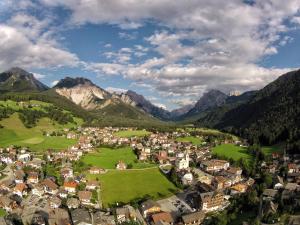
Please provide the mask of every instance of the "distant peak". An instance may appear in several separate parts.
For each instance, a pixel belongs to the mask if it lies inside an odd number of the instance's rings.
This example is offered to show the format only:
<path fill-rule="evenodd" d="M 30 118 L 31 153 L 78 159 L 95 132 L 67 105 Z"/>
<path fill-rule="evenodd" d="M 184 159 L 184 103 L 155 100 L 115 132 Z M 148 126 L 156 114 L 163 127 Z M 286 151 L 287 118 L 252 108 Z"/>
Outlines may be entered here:
<path fill-rule="evenodd" d="M 68 88 L 73 87 L 79 85 L 95 85 L 89 79 L 82 77 L 78 77 L 74 78 L 70 77 L 66 77 L 62 79 L 53 87 L 57 88 L 61 88 L 65 87 Z"/>
<path fill-rule="evenodd" d="M 9 73 L 23 75 L 32 75 L 32 74 L 23 69 L 19 67 L 13 67 L 6 71 L 6 73 Z"/>

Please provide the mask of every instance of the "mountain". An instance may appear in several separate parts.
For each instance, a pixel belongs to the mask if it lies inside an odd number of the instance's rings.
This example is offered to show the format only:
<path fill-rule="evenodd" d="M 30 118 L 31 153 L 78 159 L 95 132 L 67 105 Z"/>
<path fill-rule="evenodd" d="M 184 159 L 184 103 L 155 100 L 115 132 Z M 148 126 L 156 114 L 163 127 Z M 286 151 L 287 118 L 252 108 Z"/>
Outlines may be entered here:
<path fill-rule="evenodd" d="M 175 119 L 175 121 L 178 117 L 179 118 L 189 112 L 194 106 L 193 104 L 188 104 L 190 105 L 186 105 L 179 108 L 175 109 L 170 112 L 171 113 L 171 117 Z"/>
<path fill-rule="evenodd" d="M 128 96 L 131 101 L 131 104 L 133 104 L 137 107 L 141 109 L 147 113 L 150 114 L 155 117 L 164 120 L 170 120 L 171 118 L 171 113 L 168 111 L 160 107 L 156 106 L 153 104 L 148 100 L 143 97 L 145 96 L 140 95 L 133 91 L 129 90 L 126 92 L 126 96 Z"/>
<path fill-rule="evenodd" d="M 48 89 L 48 87 L 36 79 L 33 74 L 26 71 L 20 68 L 16 67 L 1 73 L 0 74 L 0 91 L 9 92 L 20 92 L 27 91 L 25 92 L 31 91 L 32 92 L 40 91 L 44 91 Z"/>
<path fill-rule="evenodd" d="M 225 112 L 216 120 L 211 124 L 207 124 L 207 122 L 212 116 L 214 112 L 197 121 L 197 125 L 201 126 L 206 125 L 210 125 L 212 127 L 236 133 L 245 137 L 254 142 L 258 141 L 263 144 L 273 144 L 278 142 L 287 140 L 290 144 L 290 149 L 300 148 L 299 138 L 300 140 L 300 70 L 297 70 L 284 74 L 274 81 L 259 91 L 252 93 L 253 95 L 249 100 L 230 109 Z"/>
<path fill-rule="evenodd" d="M 125 94 L 112 94 L 105 90 L 99 87 L 89 80 L 85 78 L 79 77 L 75 78 L 67 77 L 58 82 L 53 88 L 52 90 L 59 95 L 64 97 L 88 111 L 93 114 L 96 119 L 95 123 L 98 125 L 112 125 L 116 124 L 120 125 L 133 126 L 145 124 L 149 125 L 154 124 L 158 124 L 161 122 L 154 118 L 147 112 L 138 107 L 136 102 L 129 95 Z"/>
<path fill-rule="evenodd" d="M 237 107 L 242 104 L 249 102 L 255 95 L 258 91 L 249 91 L 237 96 L 229 96 L 226 100 L 224 104 L 218 107 L 213 108 L 205 113 L 202 113 L 200 117 L 199 115 L 197 119 L 196 117 L 197 122 L 195 122 L 202 125 L 200 126 L 213 127 L 214 127 L 227 112 Z"/>
<path fill-rule="evenodd" d="M 200 117 L 202 113 L 203 113 L 211 109 L 221 106 L 221 105 L 225 104 L 226 100 L 228 97 L 228 95 L 227 95 L 222 92 L 218 90 L 211 90 L 207 92 L 196 102 L 196 103 L 194 107 L 185 114 L 183 116 L 184 119 L 195 117 Z"/>
<path fill-rule="evenodd" d="M 67 77 L 60 80 L 53 88 L 58 94 L 65 97 L 85 109 L 91 110 L 104 107 L 106 103 L 106 100 L 109 100 L 111 98 L 111 94 L 101 88 L 97 86 L 89 80 L 85 78 L 79 77 L 75 78 Z"/>

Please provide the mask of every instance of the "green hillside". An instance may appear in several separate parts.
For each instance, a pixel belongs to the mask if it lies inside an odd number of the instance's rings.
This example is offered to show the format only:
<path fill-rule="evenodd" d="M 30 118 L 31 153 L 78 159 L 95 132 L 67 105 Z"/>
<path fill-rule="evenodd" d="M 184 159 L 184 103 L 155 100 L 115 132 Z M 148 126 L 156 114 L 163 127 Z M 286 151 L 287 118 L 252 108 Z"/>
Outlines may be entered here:
<path fill-rule="evenodd" d="M 52 121 L 48 118 L 44 118 L 40 119 L 36 126 L 32 128 L 26 128 L 19 118 L 18 114 L 15 113 L 8 118 L 1 120 L 0 123 L 3 128 L 0 129 L 0 147 L 6 147 L 11 145 L 27 147 L 34 151 L 43 151 L 49 149 L 60 150 L 68 147 L 76 143 L 78 141 L 64 138 L 65 137 L 47 137 L 42 134 L 46 131 L 49 132 L 59 130 L 65 127 L 71 127 L 73 124 L 61 125 Z"/>

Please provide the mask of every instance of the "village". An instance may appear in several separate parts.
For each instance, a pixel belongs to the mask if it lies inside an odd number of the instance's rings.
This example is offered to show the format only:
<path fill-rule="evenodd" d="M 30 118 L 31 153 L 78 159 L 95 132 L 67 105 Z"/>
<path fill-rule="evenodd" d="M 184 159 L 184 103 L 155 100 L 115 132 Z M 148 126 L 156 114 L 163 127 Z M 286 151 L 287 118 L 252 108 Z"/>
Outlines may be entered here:
<path fill-rule="evenodd" d="M 153 132 L 143 136 L 121 137 L 114 135 L 117 131 L 133 129 L 131 128 L 114 128 L 110 127 L 100 128 L 89 127 L 79 128 L 72 130 L 65 129 L 59 133 L 69 139 L 78 139 L 78 143 L 62 151 L 54 151 L 50 149 L 42 155 L 27 148 L 14 146 L 0 149 L 1 176 L 0 185 L 0 206 L 4 211 L 6 217 L 0 217 L 0 224 L 14 224 L 17 220 L 20 224 L 47 225 L 99 225 L 130 224 L 168 225 L 175 224 L 202 224 L 213 215 L 223 211 L 231 205 L 231 199 L 235 199 L 253 192 L 256 181 L 262 179 L 261 174 L 267 173 L 270 180 L 261 190 L 262 194 L 254 197 L 260 206 L 259 217 L 274 221 L 279 205 L 288 202 L 292 208 L 300 205 L 299 185 L 300 179 L 299 167 L 300 163 L 296 155 L 290 156 L 286 154 L 274 153 L 260 161 L 256 172 L 252 178 L 249 172 L 244 171 L 243 164 L 238 166 L 229 159 L 219 158 L 212 154 L 211 149 L 213 145 L 225 143 L 229 143 L 247 148 L 247 141 L 234 139 L 229 135 L 223 135 L 212 140 L 211 137 L 198 136 L 202 141 L 201 145 L 196 145 L 190 142 L 175 141 L 179 138 L 191 136 L 190 132 L 186 130 L 178 130 L 170 132 Z M 112 169 L 107 169 L 92 165 L 83 165 L 79 163 L 83 157 L 94 152 L 98 146 L 129 146 L 136 153 L 136 159 L 139 163 L 150 162 L 178 188 L 171 196 L 152 199 L 151 196 L 135 205 L 118 203 L 110 207 L 104 206 L 102 200 L 104 192 L 102 192 L 101 175 Z M 120 171 L 125 171 L 133 168 L 120 159 L 113 170 Z"/>

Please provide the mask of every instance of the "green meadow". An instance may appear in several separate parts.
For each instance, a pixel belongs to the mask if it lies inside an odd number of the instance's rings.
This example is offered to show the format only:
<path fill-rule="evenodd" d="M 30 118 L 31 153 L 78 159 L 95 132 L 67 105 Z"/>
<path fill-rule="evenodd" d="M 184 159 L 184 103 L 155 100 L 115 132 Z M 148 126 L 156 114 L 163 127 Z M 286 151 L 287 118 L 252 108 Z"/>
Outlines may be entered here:
<path fill-rule="evenodd" d="M 237 161 L 242 158 L 247 160 L 250 161 L 252 160 L 252 156 L 247 152 L 247 148 L 242 147 L 234 145 L 235 144 L 223 144 L 217 146 L 212 149 L 212 153 L 216 155 L 221 157 L 221 156 L 232 159 L 236 161 Z"/>
<path fill-rule="evenodd" d="M 116 132 L 113 134 L 116 135 L 118 137 L 127 137 L 127 138 L 136 136 L 140 137 L 145 136 L 150 134 L 152 132 L 149 132 L 145 130 L 124 130 Z"/>
<path fill-rule="evenodd" d="M 182 137 L 176 138 L 176 141 L 181 142 L 189 142 L 193 144 L 194 145 L 201 145 L 203 141 L 202 140 L 202 139 L 197 137 L 191 136 L 185 136 L 187 137 Z"/>
<path fill-rule="evenodd" d="M 262 150 L 265 155 L 271 155 L 271 154 L 276 152 L 277 153 L 282 153 L 284 148 L 284 145 L 282 144 L 276 144 L 278 145 L 268 146 L 262 146 Z"/>
<path fill-rule="evenodd" d="M 76 143 L 76 140 L 67 139 L 63 137 L 49 137 L 43 136 L 43 132 L 49 132 L 64 128 L 65 127 L 71 126 L 71 123 L 67 126 L 60 125 L 52 121 L 48 118 L 44 118 L 40 119 L 36 126 L 32 128 L 26 128 L 20 120 L 17 113 L 15 113 L 8 118 L 1 120 L 0 124 L 4 127 L 0 129 L 0 147 L 6 147 L 10 145 L 15 145 L 19 146 L 28 147 L 35 151 L 43 151 L 49 149 L 60 150 L 68 147 Z"/>
<path fill-rule="evenodd" d="M 121 148 L 98 148 L 96 152 L 90 153 L 86 155 L 82 158 L 82 160 L 85 164 L 100 167 L 106 169 L 115 169 L 117 163 L 121 160 L 127 164 L 131 164 L 133 169 L 151 167 L 155 166 L 154 164 L 139 162 L 137 159 L 137 157 L 133 151 L 130 147 L 123 147 Z"/>
<path fill-rule="evenodd" d="M 148 169 L 132 170 L 118 171 L 116 170 L 110 171 L 105 174 L 99 175 L 88 175 L 89 179 L 94 179 L 98 178 L 100 182 L 101 190 L 101 196 L 102 202 L 104 207 L 109 207 L 110 204 L 123 203 L 128 203 L 132 200 L 146 196 L 150 196 L 155 199 L 167 197 L 172 195 L 178 189 L 163 175 L 162 175 L 158 168 L 146 168 Z"/>

